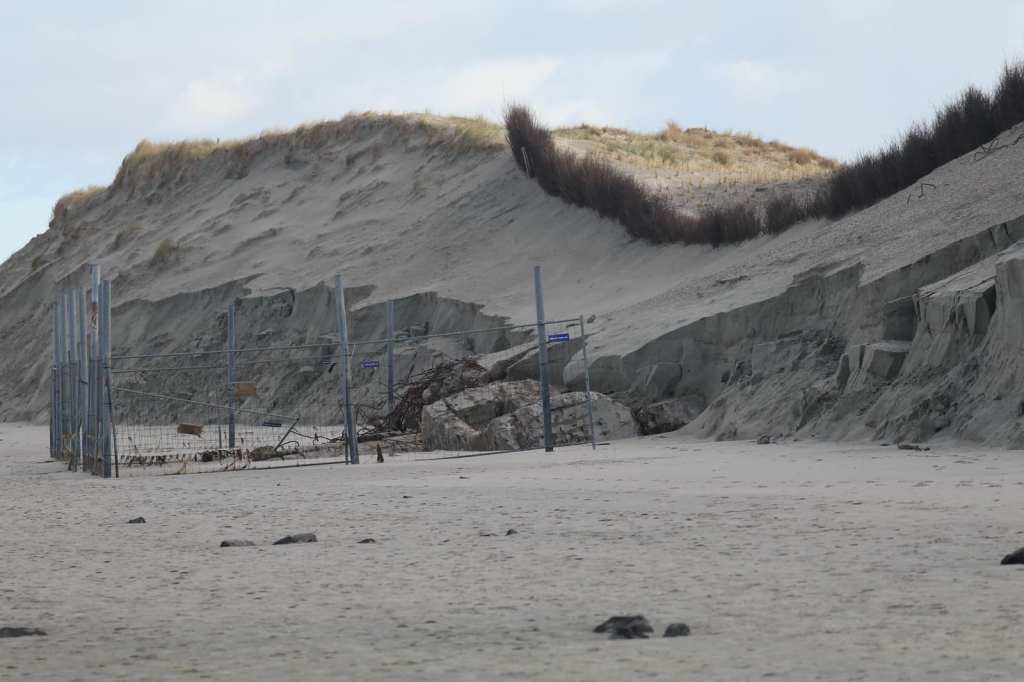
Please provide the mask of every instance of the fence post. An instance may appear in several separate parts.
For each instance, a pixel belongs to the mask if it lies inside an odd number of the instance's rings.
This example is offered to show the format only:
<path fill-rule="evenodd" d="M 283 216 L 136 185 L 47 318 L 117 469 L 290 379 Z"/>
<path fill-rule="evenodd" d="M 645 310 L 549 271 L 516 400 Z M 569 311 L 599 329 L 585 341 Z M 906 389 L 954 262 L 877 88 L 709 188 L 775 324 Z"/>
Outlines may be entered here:
<path fill-rule="evenodd" d="M 236 446 L 236 388 L 235 379 L 237 342 L 236 317 L 236 307 L 234 301 L 228 307 L 228 359 L 227 379 L 228 387 L 228 446 L 230 450 L 234 450 Z"/>
<path fill-rule="evenodd" d="M 109 405 L 105 394 L 104 387 L 110 363 L 110 283 L 108 279 L 101 282 L 99 301 L 98 340 L 97 387 L 99 391 L 100 434 L 98 443 L 102 464 L 103 478 L 111 478 L 113 474 L 110 431 L 111 421 L 109 410 L 103 408 Z"/>
<path fill-rule="evenodd" d="M 106 345 L 104 381 L 106 390 L 106 411 L 108 423 L 109 443 L 109 449 L 113 454 L 114 477 L 119 479 L 119 463 L 116 424 L 114 419 L 112 393 L 113 389 L 112 368 L 112 338 L 111 334 L 112 324 L 112 285 L 108 280 L 105 285 L 107 341 Z"/>
<path fill-rule="evenodd" d="M 350 367 L 348 339 L 347 316 L 342 279 L 340 275 L 335 275 L 335 308 L 339 337 L 339 350 L 340 356 L 337 365 L 340 369 L 340 386 L 341 400 L 343 404 L 345 421 L 345 432 L 348 445 L 346 462 L 353 464 L 359 463 L 357 426 L 355 422 L 351 401 L 349 377 Z"/>
<path fill-rule="evenodd" d="M 65 401 L 65 385 L 63 385 L 63 334 L 65 334 L 65 319 L 63 319 L 63 292 L 58 292 L 55 306 L 57 331 L 57 345 L 55 354 L 57 363 L 57 429 L 60 433 L 57 445 L 61 459 L 63 455 L 63 437 L 68 431 L 65 422 L 65 414 L 63 414 L 63 401 Z"/>
<path fill-rule="evenodd" d="M 84 288 L 76 289 L 75 305 L 79 322 L 76 329 L 78 352 L 78 361 L 77 384 L 76 388 L 79 406 L 78 426 L 76 430 L 79 435 L 79 448 L 78 463 L 80 464 L 85 441 L 86 423 L 86 418 L 89 400 L 88 371 L 89 365 L 86 344 L 86 332 L 87 306 Z"/>
<path fill-rule="evenodd" d="M 394 337 L 395 331 L 394 327 L 395 323 L 394 314 L 394 300 L 388 300 L 386 306 L 387 332 L 387 402 L 389 416 L 394 409 L 394 380 L 395 376 L 394 367 Z"/>
<path fill-rule="evenodd" d="M 52 373 L 51 424 L 51 458 L 58 459 L 62 437 L 60 419 L 60 375 L 59 371 L 60 365 L 60 317 L 59 294 L 54 306 L 53 325 L 53 357 L 54 363 Z"/>
<path fill-rule="evenodd" d="M 585 380 L 586 397 L 592 449 L 596 451 L 596 433 L 590 380 L 587 341 L 583 315 L 579 317 Z"/>
<path fill-rule="evenodd" d="M 71 445 L 70 463 L 73 467 L 74 462 L 80 455 L 81 446 L 79 414 L 76 357 L 76 336 L 75 289 L 66 291 L 65 300 L 66 329 L 70 330 L 65 341 L 65 349 L 68 377 L 67 413 L 70 426 L 68 431 L 75 433 Z"/>
<path fill-rule="evenodd" d="M 102 392 L 99 383 L 100 348 L 99 329 L 99 317 L 101 289 L 101 270 L 100 265 L 90 265 L 91 271 L 91 285 L 89 315 L 88 325 L 91 332 L 89 370 L 90 382 L 89 386 L 91 423 L 91 473 L 95 475 L 101 463 L 100 437 L 102 433 Z"/>
<path fill-rule="evenodd" d="M 549 378 L 548 373 L 548 353 L 541 272 L 541 266 L 534 266 L 534 279 L 536 299 L 538 346 L 538 358 L 544 433 L 544 447 L 546 452 L 554 452 L 552 433 Z"/>

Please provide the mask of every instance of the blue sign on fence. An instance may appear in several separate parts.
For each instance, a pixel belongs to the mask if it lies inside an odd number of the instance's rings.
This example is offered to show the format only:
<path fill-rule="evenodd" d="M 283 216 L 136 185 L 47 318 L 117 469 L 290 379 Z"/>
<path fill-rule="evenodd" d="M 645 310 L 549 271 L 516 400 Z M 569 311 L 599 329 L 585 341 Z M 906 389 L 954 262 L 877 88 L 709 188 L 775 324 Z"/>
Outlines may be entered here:
<path fill-rule="evenodd" d="M 548 339 L 549 343 L 559 343 L 566 342 L 570 340 L 570 335 L 567 331 L 562 333 L 548 334 Z"/>
<path fill-rule="evenodd" d="M 361 363 L 361 367 L 368 369 L 375 369 L 380 367 L 380 362 L 377 360 L 368 359 L 364 359 Z"/>

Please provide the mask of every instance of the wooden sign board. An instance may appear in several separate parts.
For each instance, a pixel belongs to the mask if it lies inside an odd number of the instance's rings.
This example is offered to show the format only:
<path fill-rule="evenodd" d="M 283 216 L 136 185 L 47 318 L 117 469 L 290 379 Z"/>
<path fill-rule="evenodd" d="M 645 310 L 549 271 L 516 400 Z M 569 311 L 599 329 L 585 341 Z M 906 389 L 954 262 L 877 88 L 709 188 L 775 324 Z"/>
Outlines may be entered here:
<path fill-rule="evenodd" d="M 258 394 L 256 384 L 251 382 L 240 382 L 236 384 L 235 394 L 237 398 L 256 397 Z"/>

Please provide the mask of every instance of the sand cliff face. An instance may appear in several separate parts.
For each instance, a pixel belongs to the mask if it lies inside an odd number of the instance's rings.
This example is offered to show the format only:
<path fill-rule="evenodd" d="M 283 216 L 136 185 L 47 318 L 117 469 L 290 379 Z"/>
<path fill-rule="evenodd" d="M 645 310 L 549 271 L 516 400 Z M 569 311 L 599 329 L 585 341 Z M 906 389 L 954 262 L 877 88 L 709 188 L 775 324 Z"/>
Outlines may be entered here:
<path fill-rule="evenodd" d="M 109 188 L 73 195 L 57 205 L 50 228 L 0 267 L 0 420 L 45 418 L 48 395 L 50 305 L 60 279 L 94 260 L 114 279 L 114 352 L 186 350 L 205 337 L 211 343 L 228 299 L 250 300 L 253 334 L 276 325 L 303 339 L 321 334 L 333 322 L 306 317 L 308 307 L 281 319 L 271 304 L 283 289 L 309 298 L 338 271 L 345 276 L 355 314 L 366 316 L 365 334 L 374 333 L 380 303 L 392 298 L 408 301 L 399 326 L 415 324 L 425 315 L 455 328 L 482 319 L 527 322 L 533 319 L 532 264 L 543 265 L 549 318 L 595 315 L 591 358 L 595 387 L 638 405 L 680 397 L 709 406 L 688 429 L 723 437 L 777 433 L 845 437 L 922 438 L 945 434 L 997 443 L 1016 442 L 1015 422 L 1019 399 L 997 385 L 998 366 L 1017 362 L 1011 348 L 1020 305 L 1013 243 L 1022 238 L 1024 145 L 1011 146 L 987 157 L 968 155 L 933 172 L 922 185 L 834 223 L 810 222 L 781 235 L 726 248 L 655 246 L 629 240 L 619 226 L 545 195 L 516 169 L 506 150 L 443 126 L 414 124 L 392 117 L 368 117 L 226 147 L 142 149 L 127 161 Z M 565 363 L 562 384 L 576 386 L 581 360 L 578 354 Z M 970 401 L 953 396 L 969 384 Z"/>

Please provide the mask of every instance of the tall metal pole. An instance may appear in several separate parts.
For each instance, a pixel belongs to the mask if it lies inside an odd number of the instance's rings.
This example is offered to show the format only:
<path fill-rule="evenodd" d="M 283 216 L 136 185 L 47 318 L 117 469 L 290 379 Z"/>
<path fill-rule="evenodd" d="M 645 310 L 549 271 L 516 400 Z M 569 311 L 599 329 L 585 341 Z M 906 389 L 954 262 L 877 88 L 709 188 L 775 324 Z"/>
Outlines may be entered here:
<path fill-rule="evenodd" d="M 75 308 L 76 290 L 68 290 L 65 296 L 65 303 L 66 325 L 69 332 L 66 339 L 66 359 L 69 376 L 68 380 L 69 390 L 67 404 L 69 425 L 69 432 L 74 434 L 72 441 L 69 468 L 74 469 L 74 461 L 81 456 L 80 407 L 78 398 L 77 353 L 76 347 L 77 329 L 77 317 Z"/>
<path fill-rule="evenodd" d="M 104 317 L 103 326 L 106 342 L 103 347 L 103 375 L 99 382 L 106 387 L 106 431 L 109 435 L 108 456 L 114 454 L 114 478 L 121 478 L 121 464 L 118 460 L 118 436 L 117 425 L 114 421 L 114 375 L 111 369 L 111 346 L 114 342 L 111 336 L 111 310 L 114 306 L 111 284 L 109 280 L 103 283 Z"/>
<path fill-rule="evenodd" d="M 387 402 L 389 415 L 394 409 L 394 380 L 395 376 L 394 357 L 394 336 L 395 332 L 394 305 L 394 300 L 388 300 L 386 307 L 387 329 Z"/>
<path fill-rule="evenodd" d="M 62 352 L 63 302 L 63 292 L 58 292 L 55 304 L 55 347 L 54 352 L 57 380 L 57 414 L 58 448 L 59 456 L 63 456 L 64 425 L 63 420 L 63 356 Z"/>
<path fill-rule="evenodd" d="M 61 348 L 63 373 L 63 403 L 62 407 L 64 427 L 64 432 L 67 438 L 67 453 L 73 463 L 75 458 L 76 440 L 78 434 L 71 415 L 71 407 L 73 399 L 74 383 L 70 365 L 70 339 L 74 332 L 69 313 L 69 302 L 70 290 L 65 290 L 62 303 L 63 311 Z"/>
<path fill-rule="evenodd" d="M 337 365 L 340 369 L 340 390 L 345 416 L 345 432 L 348 445 L 348 451 L 347 462 L 354 464 L 359 464 L 357 427 L 351 402 L 349 377 L 350 369 L 347 318 L 342 277 L 336 274 L 335 281 L 335 307 L 339 337 L 339 349 L 340 357 Z"/>
<path fill-rule="evenodd" d="M 229 411 L 228 416 L 228 447 L 233 450 L 236 446 L 236 377 L 235 379 L 237 342 L 236 317 L 236 307 L 233 301 L 228 308 L 228 365 L 227 374 Z"/>
<path fill-rule="evenodd" d="M 547 452 L 554 452 L 552 432 L 550 396 L 550 391 L 548 371 L 548 351 L 541 272 L 541 266 L 534 266 L 534 279 L 536 299 L 537 320 L 539 377 L 540 381 L 543 418 L 544 440 L 544 447 Z"/>
<path fill-rule="evenodd" d="M 109 280 L 104 283 L 104 290 L 106 317 L 106 335 L 104 383 L 106 390 L 106 410 L 109 438 L 110 438 L 108 451 L 112 451 L 114 467 L 114 477 L 119 479 L 119 464 L 116 425 L 113 412 L 112 391 L 112 371 L 111 367 L 112 343 L 111 329 L 112 325 L 111 313 L 112 309 L 112 288 Z"/>
<path fill-rule="evenodd" d="M 104 478 L 111 478 L 113 474 L 111 448 L 109 412 L 107 408 L 107 403 L 104 388 L 106 374 L 109 369 L 110 359 L 109 322 L 110 284 L 108 280 L 102 280 L 100 288 L 99 304 L 98 339 L 97 387 L 99 391 L 99 399 L 98 406 L 100 430 L 98 442 L 102 468 L 102 474 Z"/>
<path fill-rule="evenodd" d="M 60 306 L 58 294 L 54 307 L 53 324 L 53 382 L 51 412 L 51 457 L 55 459 L 59 458 L 62 435 L 60 420 L 61 390 L 60 381 Z"/>
<path fill-rule="evenodd" d="M 78 362 L 79 368 L 76 376 L 80 410 L 79 415 L 79 423 L 80 443 L 86 443 L 85 436 L 89 397 L 88 377 L 89 368 L 88 355 L 86 345 L 86 321 L 88 317 L 86 297 L 84 289 L 80 288 L 76 290 L 76 311 L 79 322 L 76 331 L 78 338 Z M 79 453 L 81 457 L 82 446 Z"/>
<path fill-rule="evenodd" d="M 102 391 L 99 380 L 99 367 L 101 363 L 101 356 L 99 332 L 99 319 L 101 288 L 101 270 L 100 265 L 90 265 L 91 275 L 91 287 L 88 325 L 90 338 L 89 380 L 91 436 L 91 474 L 101 473 L 100 467 L 102 463 L 100 445 L 100 437 L 102 433 Z"/>
<path fill-rule="evenodd" d="M 592 449 L 596 451 L 596 433 L 590 380 L 588 354 L 587 346 L 588 342 L 584 322 L 582 314 L 579 319 L 582 346 L 585 382 L 586 397 Z"/>

